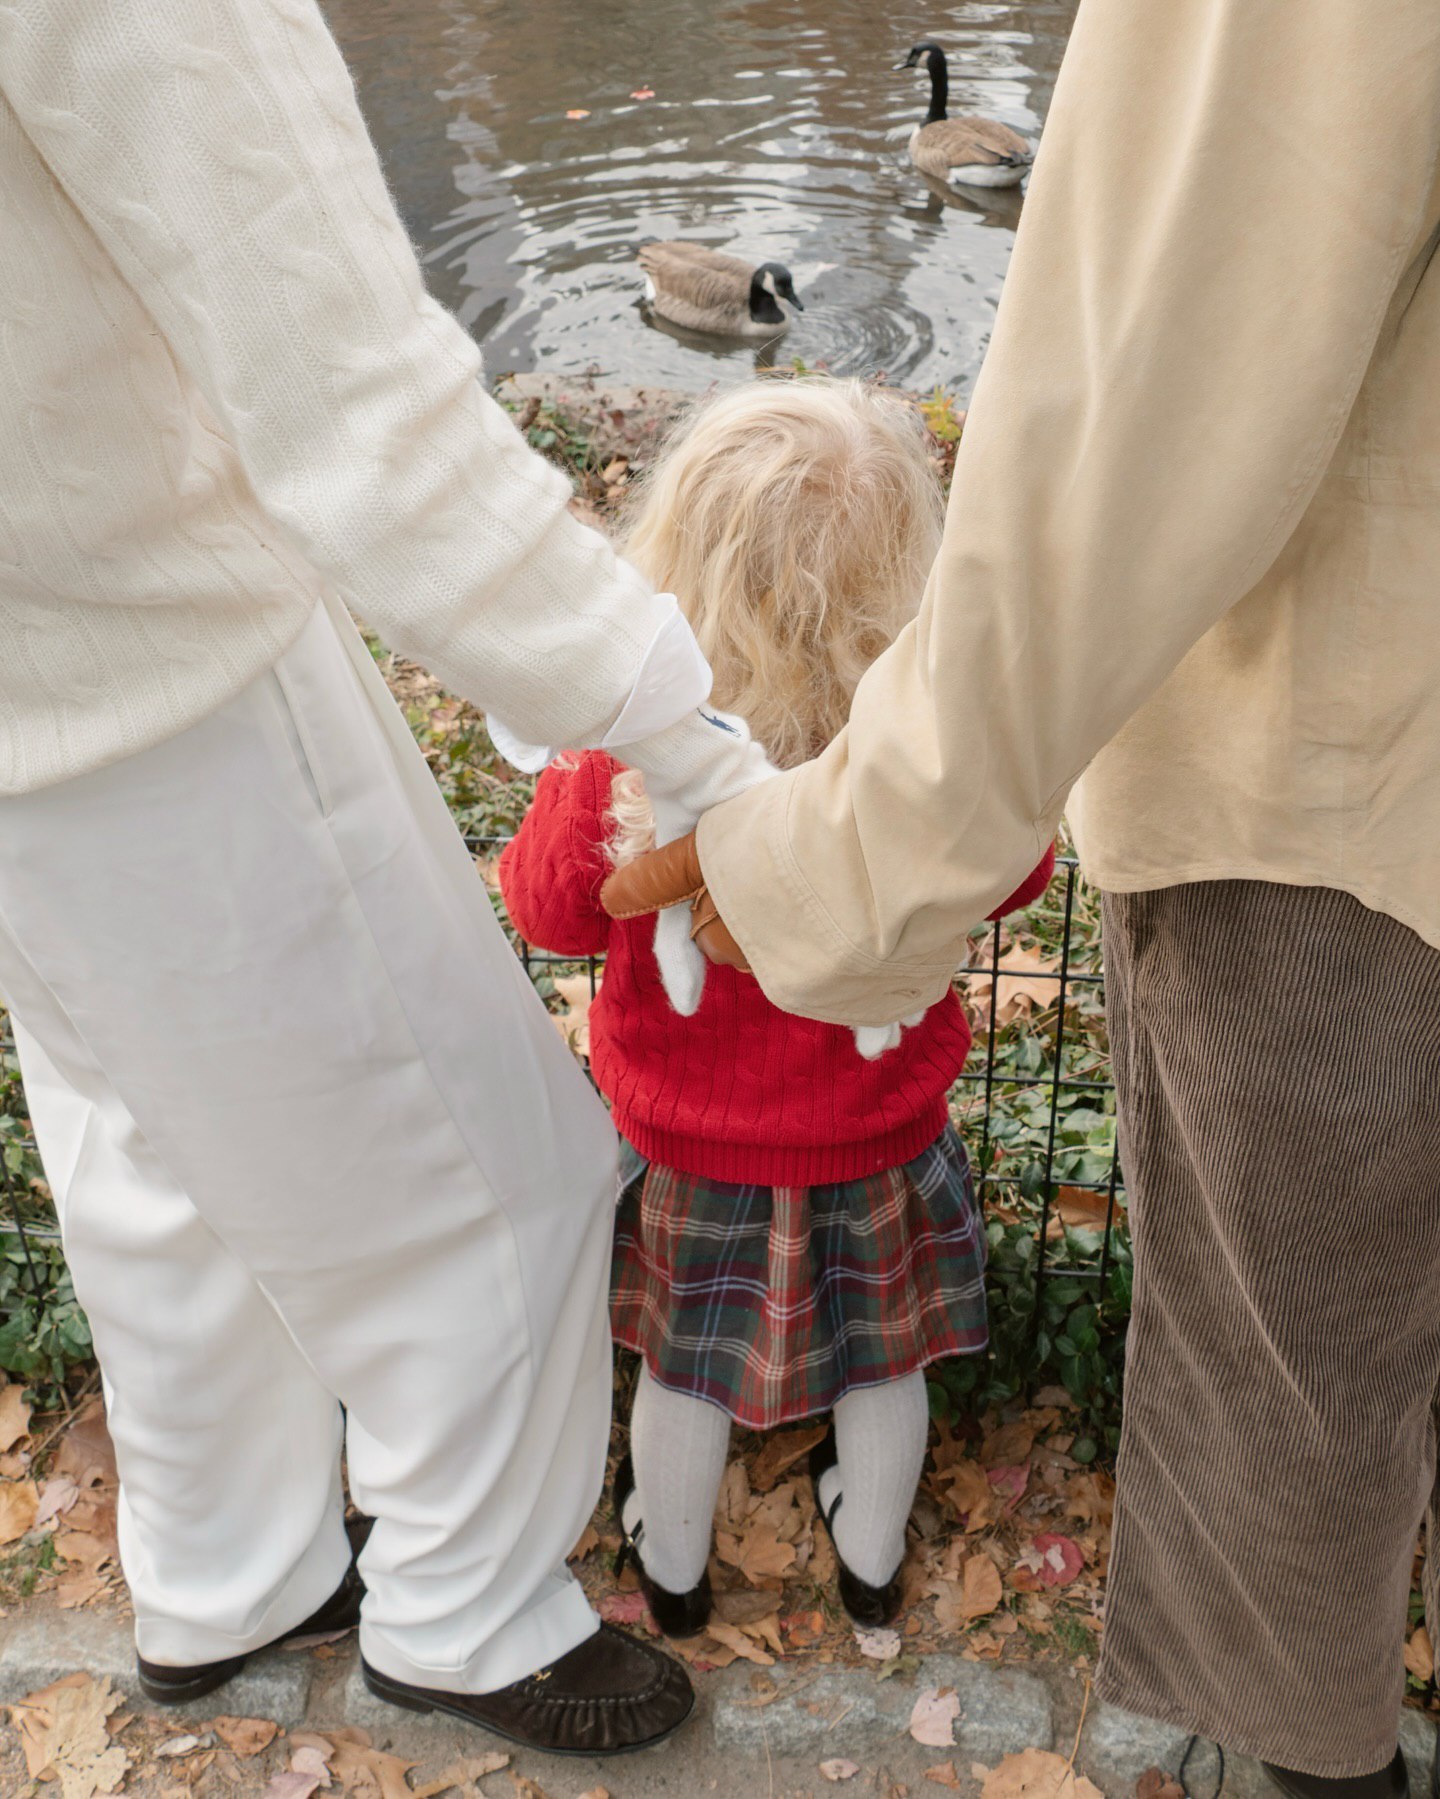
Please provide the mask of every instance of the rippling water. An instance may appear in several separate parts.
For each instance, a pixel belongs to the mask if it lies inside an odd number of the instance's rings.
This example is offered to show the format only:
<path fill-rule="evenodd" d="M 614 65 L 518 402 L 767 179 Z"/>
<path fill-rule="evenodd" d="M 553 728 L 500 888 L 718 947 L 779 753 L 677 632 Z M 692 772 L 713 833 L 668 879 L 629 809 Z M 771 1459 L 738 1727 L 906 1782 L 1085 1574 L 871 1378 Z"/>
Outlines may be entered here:
<path fill-rule="evenodd" d="M 757 348 L 693 337 L 650 318 L 632 251 L 646 237 L 687 237 L 750 259 L 788 262 L 807 309 L 768 358 L 822 361 L 842 373 L 884 372 L 898 382 L 969 386 L 987 341 L 1023 197 L 1017 191 L 963 196 L 932 190 L 908 162 L 905 139 L 929 101 L 925 82 L 891 67 L 917 37 L 935 36 L 951 54 L 951 111 L 980 110 L 1038 137 L 1077 0 L 877 6 L 858 0 L 348 0 L 324 0 L 350 62 L 400 204 L 436 292 L 484 343 L 490 371 L 599 368 L 624 380 L 692 388 L 751 371 Z"/>

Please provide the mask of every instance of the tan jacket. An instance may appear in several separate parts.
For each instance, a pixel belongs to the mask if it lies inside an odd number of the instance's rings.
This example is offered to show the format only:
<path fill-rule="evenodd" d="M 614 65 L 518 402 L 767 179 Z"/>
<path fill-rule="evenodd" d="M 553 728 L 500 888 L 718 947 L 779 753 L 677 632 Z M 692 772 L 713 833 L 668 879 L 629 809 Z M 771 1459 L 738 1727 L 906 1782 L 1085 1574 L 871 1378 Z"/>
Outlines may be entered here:
<path fill-rule="evenodd" d="M 939 993 L 960 955 L 963 935 L 1033 867 L 1068 801 L 1087 874 L 1103 887 L 1134 890 L 1226 876 L 1338 887 L 1440 943 L 1440 258 L 1440 5 L 1424 0 L 1083 0 L 1049 118 L 990 351 L 964 434 L 944 539 L 920 618 L 862 682 L 848 731 L 818 760 L 708 815 L 698 841 L 710 888 L 773 1000 L 837 1022 L 887 1022 Z"/>

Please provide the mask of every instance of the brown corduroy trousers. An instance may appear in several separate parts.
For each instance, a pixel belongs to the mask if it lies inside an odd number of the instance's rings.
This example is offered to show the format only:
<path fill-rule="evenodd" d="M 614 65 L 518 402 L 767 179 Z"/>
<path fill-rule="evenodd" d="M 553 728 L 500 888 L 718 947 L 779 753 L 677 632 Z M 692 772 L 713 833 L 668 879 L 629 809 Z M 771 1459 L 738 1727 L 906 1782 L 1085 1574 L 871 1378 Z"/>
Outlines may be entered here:
<path fill-rule="evenodd" d="M 1393 1756 L 1403 1687 L 1402 1645 L 1414 1550 L 1436 1487 L 1435 1399 L 1440 1378 L 1440 955 L 1405 926 L 1337 891 L 1234 880 L 1104 898 L 1107 1000 L 1120 1103 L 1120 1141 L 1135 1249 L 1135 1299 L 1128 1349 L 1118 1498 L 1099 1690 L 1109 1700 L 1298 1771 L 1332 1777 L 1376 1771 Z M 1440 1568 L 1430 1567 L 1425 1593 L 1435 1641 Z"/>

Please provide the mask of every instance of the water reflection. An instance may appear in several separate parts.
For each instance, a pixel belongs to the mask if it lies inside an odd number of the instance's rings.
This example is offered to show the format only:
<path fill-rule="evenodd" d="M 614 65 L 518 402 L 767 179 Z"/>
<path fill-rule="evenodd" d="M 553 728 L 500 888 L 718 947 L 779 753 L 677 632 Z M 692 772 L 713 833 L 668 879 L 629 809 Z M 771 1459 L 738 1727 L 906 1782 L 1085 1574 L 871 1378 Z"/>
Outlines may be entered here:
<path fill-rule="evenodd" d="M 1020 208 L 1019 192 L 954 192 L 923 178 L 907 161 L 906 138 L 928 103 L 925 84 L 890 67 L 916 37 L 937 36 L 951 52 L 951 109 L 987 112 L 1038 138 L 1075 2 L 872 6 L 860 0 L 613 0 L 604 7 L 557 0 L 330 0 L 325 7 L 349 58 L 405 218 L 437 292 L 484 342 L 491 370 L 597 366 L 628 379 L 692 387 L 752 370 L 756 347 L 698 338 L 647 315 L 633 249 L 645 237 L 691 237 L 754 262 L 776 259 L 791 266 L 807 308 L 767 355 L 911 381 L 968 385 L 984 351 Z"/>

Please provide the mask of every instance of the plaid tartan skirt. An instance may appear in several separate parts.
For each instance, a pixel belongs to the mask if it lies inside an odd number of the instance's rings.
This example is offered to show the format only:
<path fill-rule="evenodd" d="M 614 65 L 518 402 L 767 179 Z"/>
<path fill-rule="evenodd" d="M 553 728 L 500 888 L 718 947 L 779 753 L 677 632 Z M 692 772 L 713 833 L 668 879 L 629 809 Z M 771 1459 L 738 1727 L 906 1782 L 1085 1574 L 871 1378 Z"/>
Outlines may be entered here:
<path fill-rule="evenodd" d="M 910 1163 L 865 1178 L 811 1187 L 767 1187 L 710 1181 L 649 1163 L 626 1144 L 612 1268 L 611 1305 L 614 1338 L 643 1355 L 653 1378 L 663 1387 L 714 1403 L 742 1425 L 759 1431 L 828 1411 L 847 1391 L 895 1381 L 939 1358 L 981 1351 L 987 1343 L 984 1236 L 964 1147 L 950 1129 Z"/>

